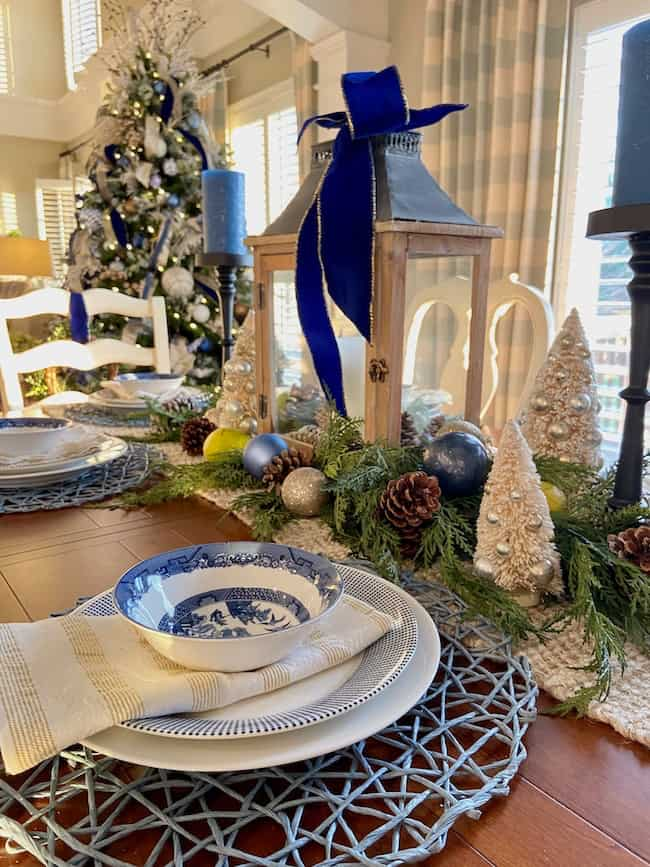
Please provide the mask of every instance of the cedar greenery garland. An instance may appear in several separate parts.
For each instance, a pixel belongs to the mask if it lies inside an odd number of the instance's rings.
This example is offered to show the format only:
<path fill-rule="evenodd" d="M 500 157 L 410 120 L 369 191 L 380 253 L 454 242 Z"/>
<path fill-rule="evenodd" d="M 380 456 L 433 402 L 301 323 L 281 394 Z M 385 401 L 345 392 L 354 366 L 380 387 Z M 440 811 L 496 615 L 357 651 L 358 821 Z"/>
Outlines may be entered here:
<path fill-rule="evenodd" d="M 607 503 L 614 487 L 614 468 L 602 476 L 589 468 L 548 457 L 536 457 L 536 467 L 542 479 L 558 486 L 567 496 L 566 508 L 552 514 L 557 548 L 561 553 L 565 591 L 569 602 L 539 627 L 505 590 L 476 576 L 471 567 L 481 495 L 442 500 L 430 524 L 424 528 L 413 561 L 415 568 L 435 569 L 440 579 L 468 604 L 468 614 L 485 616 L 516 642 L 535 636 L 542 638 L 575 620 L 582 625 L 585 639 L 594 645 L 588 670 L 594 677 L 593 683 L 556 707 L 555 713 L 586 712 L 590 701 L 605 698 L 611 684 L 613 660 L 625 667 L 625 641 L 632 641 L 644 650 L 650 646 L 650 579 L 633 561 L 620 558 L 608 546 L 607 537 L 650 521 L 650 509 L 640 505 L 612 511 Z M 345 419 L 330 411 L 329 422 L 319 438 L 312 463 L 327 475 L 331 505 L 321 517 L 330 527 L 334 538 L 347 546 L 355 557 L 372 562 L 380 575 L 396 581 L 405 564 L 400 548 L 400 532 L 377 513 L 380 499 L 390 481 L 422 469 L 422 449 L 361 442 L 361 420 Z M 213 461 L 183 466 L 162 465 L 162 479 L 146 490 L 122 495 L 120 505 L 149 505 L 211 489 L 243 490 L 232 508 L 246 511 L 255 539 L 271 540 L 278 529 L 293 519 L 279 497 L 243 469 L 241 452 L 230 452 Z"/>

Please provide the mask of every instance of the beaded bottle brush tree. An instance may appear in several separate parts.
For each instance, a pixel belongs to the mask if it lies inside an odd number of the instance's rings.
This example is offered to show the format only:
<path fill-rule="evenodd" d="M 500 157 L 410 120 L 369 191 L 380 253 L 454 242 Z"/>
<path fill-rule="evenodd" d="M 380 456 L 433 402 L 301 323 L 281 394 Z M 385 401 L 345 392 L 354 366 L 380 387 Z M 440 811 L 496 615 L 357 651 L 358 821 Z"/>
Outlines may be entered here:
<path fill-rule="evenodd" d="M 247 316 L 238 335 L 232 356 L 224 365 L 223 376 L 223 393 L 215 407 L 205 415 L 218 428 L 238 429 L 249 434 L 256 434 L 257 427 L 255 397 L 255 337 L 254 312 L 250 311 Z"/>
<path fill-rule="evenodd" d="M 504 428 L 500 445 L 487 481 L 481 504 L 477 526 L 477 544 L 474 559 L 475 570 L 479 576 L 493 581 L 511 592 L 521 604 L 530 606 L 538 603 L 544 591 L 559 595 L 562 589 L 559 555 L 553 543 L 554 527 L 531 452 L 516 422 L 510 420 Z"/>
<path fill-rule="evenodd" d="M 595 373 L 587 339 L 576 308 L 569 314 L 552 345 L 545 362 L 538 372 L 530 400 L 521 417 L 522 432 L 534 453 L 599 468 L 602 464 L 600 445 L 602 439 L 597 418 L 600 408 L 597 396 Z"/>

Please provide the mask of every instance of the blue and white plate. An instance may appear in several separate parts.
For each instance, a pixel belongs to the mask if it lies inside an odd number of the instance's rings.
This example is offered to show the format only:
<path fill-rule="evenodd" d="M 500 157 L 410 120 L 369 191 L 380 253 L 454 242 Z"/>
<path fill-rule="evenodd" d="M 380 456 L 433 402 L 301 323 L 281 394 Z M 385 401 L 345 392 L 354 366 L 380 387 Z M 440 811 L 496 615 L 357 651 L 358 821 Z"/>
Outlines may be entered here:
<path fill-rule="evenodd" d="M 358 707 L 379 694 L 398 679 L 416 652 L 418 640 L 418 626 L 412 606 L 403 592 L 375 576 L 347 566 L 337 566 L 338 571 L 344 581 L 345 592 L 394 617 L 395 625 L 387 634 L 352 660 L 295 684 L 218 710 L 134 720 L 123 723 L 121 727 L 135 731 L 173 738 L 206 740 L 237 739 L 292 731 L 338 717 Z M 89 616 L 109 616 L 117 613 L 109 590 L 87 603 L 79 612 Z"/>

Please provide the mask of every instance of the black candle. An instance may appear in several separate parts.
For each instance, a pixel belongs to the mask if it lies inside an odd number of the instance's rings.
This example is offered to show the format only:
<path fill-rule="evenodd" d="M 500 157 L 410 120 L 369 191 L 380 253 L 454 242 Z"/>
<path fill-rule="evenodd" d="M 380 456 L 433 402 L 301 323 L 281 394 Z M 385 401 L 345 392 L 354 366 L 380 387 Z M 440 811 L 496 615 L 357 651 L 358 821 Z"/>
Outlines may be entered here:
<path fill-rule="evenodd" d="M 650 19 L 636 25 L 625 33 L 623 40 L 615 170 L 613 189 L 613 206 L 650 203 Z"/>

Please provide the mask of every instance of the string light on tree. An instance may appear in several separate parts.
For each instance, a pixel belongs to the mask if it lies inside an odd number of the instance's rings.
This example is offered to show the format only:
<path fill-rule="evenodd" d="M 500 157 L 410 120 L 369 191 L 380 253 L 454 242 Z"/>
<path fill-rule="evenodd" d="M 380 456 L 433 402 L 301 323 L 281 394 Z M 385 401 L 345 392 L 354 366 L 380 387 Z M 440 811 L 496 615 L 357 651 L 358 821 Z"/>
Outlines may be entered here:
<path fill-rule="evenodd" d="M 474 558 L 474 567 L 480 577 L 493 581 L 511 592 L 522 605 L 536 605 L 545 591 L 559 596 L 562 588 L 558 553 L 553 543 L 554 528 L 549 509 L 533 460 L 531 451 L 516 421 L 511 421 L 505 426 L 497 453 L 485 487 L 477 524 L 477 543 Z"/>

